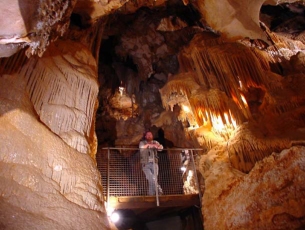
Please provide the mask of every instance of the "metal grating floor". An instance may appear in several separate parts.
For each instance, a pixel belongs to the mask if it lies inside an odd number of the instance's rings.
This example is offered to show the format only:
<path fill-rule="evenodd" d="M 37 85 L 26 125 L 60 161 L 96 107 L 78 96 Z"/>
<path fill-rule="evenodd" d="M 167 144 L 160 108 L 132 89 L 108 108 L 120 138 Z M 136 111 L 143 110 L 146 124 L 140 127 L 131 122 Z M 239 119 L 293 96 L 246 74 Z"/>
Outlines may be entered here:
<path fill-rule="evenodd" d="M 138 149 L 122 148 L 109 148 L 98 152 L 96 156 L 97 164 L 99 170 L 101 174 L 103 188 L 105 197 L 108 191 L 110 196 L 118 197 L 123 196 L 147 196 L 148 184 L 142 169 L 140 162 L 140 154 Z M 158 153 L 159 158 L 158 162 L 159 168 L 159 172 L 158 181 L 163 190 L 163 195 L 174 195 L 189 194 L 190 189 L 185 189 L 186 181 L 190 181 L 188 175 L 192 177 L 193 185 L 195 188 L 191 190 L 193 194 L 197 192 L 198 194 L 198 186 L 195 166 L 193 158 L 193 150 L 186 151 L 183 149 L 166 149 Z M 182 171 L 181 169 L 182 165 L 186 166 L 186 171 Z M 188 152 L 187 159 L 184 152 Z M 109 181 L 109 185 L 107 185 L 107 181 Z"/>

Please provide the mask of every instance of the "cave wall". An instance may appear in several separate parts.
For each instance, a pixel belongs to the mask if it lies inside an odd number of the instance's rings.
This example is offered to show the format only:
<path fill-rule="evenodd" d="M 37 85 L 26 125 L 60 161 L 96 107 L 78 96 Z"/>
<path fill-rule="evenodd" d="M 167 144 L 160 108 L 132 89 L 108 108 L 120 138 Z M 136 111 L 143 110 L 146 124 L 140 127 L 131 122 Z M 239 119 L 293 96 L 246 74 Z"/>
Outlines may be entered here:
<path fill-rule="evenodd" d="M 275 152 L 271 155 L 258 162 L 248 174 L 244 174 L 239 171 L 233 170 L 227 155 L 223 149 L 212 150 L 200 160 L 200 168 L 205 179 L 205 192 L 203 196 L 202 206 L 202 210 L 204 218 L 204 227 L 207 229 L 302 229 L 305 223 L 304 216 L 304 188 L 303 184 L 304 178 L 304 146 L 296 146 L 289 149 L 286 149 L 279 153 Z"/>
<path fill-rule="evenodd" d="M 41 122 L 35 111 L 26 88 L 26 83 L 20 74 L 2 75 L 0 79 L 1 85 L 0 122 L 1 136 L 0 140 L 1 151 L 0 155 L 1 173 L 0 179 L 1 183 L 0 189 L 1 193 L 0 202 L 0 229 L 83 229 L 88 228 L 95 229 L 102 228 L 107 229 L 108 225 L 103 204 L 102 189 L 100 185 L 100 175 L 92 158 L 88 155 L 79 152 L 65 144 L 62 139 Z"/>
<path fill-rule="evenodd" d="M 261 4 L 276 4 L 280 1 L 158 1 L 43 1 L 30 5 L 28 1 L 11 1 L 1 18 L 5 25 L 1 35 L 1 57 L 13 57 L 1 60 L 0 93 L 1 165 L 0 208 L 7 211 L 0 214 L 0 227 L 11 229 L 58 229 L 109 228 L 101 194 L 100 176 L 96 168 L 94 157 L 98 147 L 115 145 L 120 146 L 137 145 L 145 129 L 151 129 L 157 138 L 161 128 L 166 147 L 200 147 L 208 151 L 199 158 L 198 169 L 204 179 L 202 209 L 205 229 L 271 229 L 300 228 L 304 226 L 304 197 L 302 183 L 304 175 L 303 143 L 304 135 L 304 44 L 301 36 L 277 36 L 259 22 Z M 187 23 L 177 17 L 178 11 L 164 10 L 163 6 L 174 7 L 179 2 L 179 7 L 192 5 L 191 11 L 197 9 L 203 18 L 196 18 L 196 23 Z M 117 61 L 100 63 L 98 57 L 103 55 L 102 33 L 104 41 L 117 35 L 121 33 L 114 50 Z M 234 126 L 231 117 L 227 120 L 223 112 L 230 108 L 239 126 Z M 182 102 L 189 104 L 195 116 L 189 117 L 183 110 Z M 221 121 L 230 132 L 215 131 L 216 123 Z M 240 80 L 246 89 L 243 93 L 246 103 L 240 94 Z M 121 13 L 112 17 L 104 17 L 116 10 Z M 118 90 L 119 85 L 126 88 L 122 96 Z M 8 26 L 9 20 L 19 22 L 13 27 Z M 73 23 L 68 27 L 73 8 Z M 179 96 L 179 100 L 171 100 L 172 95 Z M 20 10 L 30 9 L 25 16 Z M 58 39 L 67 31 L 64 39 Z M 126 24 L 120 22 L 126 17 Z M 97 25 L 104 27 L 97 31 Z"/>
<path fill-rule="evenodd" d="M 41 58 L 35 56 L 29 59 L 25 65 L 20 69 L 20 75 L 24 77 L 27 84 L 27 89 L 36 112 L 43 123 L 53 132 L 61 137 L 68 145 L 82 153 L 89 154 L 96 152 L 94 129 L 94 118 L 98 102 L 97 101 L 98 89 L 96 61 L 86 47 L 78 43 L 70 41 L 58 40 L 51 44 L 48 49 Z M 35 71 L 32 70 L 35 65 Z"/>
<path fill-rule="evenodd" d="M 59 41 L 51 45 L 41 58 L 35 56 L 28 59 L 25 55 L 25 49 L 10 58 L 1 59 L 3 68 L 1 78 L 1 100 L 0 104 L 1 112 L 0 118 L 1 128 L 1 152 L 0 156 L 1 166 L 1 204 L 0 225 L 2 229 L 88 229 L 109 228 L 102 191 L 100 174 L 97 169 L 94 157 L 97 147 L 97 143 L 94 130 L 94 118 L 98 103 L 97 98 L 98 88 L 96 63 L 88 49 L 82 44 L 70 41 Z"/>

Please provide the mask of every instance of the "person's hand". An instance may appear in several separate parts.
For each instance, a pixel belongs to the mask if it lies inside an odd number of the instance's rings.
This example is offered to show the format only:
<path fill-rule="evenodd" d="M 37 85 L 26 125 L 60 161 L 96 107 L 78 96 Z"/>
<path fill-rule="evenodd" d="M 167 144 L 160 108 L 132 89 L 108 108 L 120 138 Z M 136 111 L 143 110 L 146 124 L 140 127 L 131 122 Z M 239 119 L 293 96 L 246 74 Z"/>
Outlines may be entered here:
<path fill-rule="evenodd" d="M 147 148 L 154 148 L 154 144 L 147 144 Z"/>
<path fill-rule="evenodd" d="M 161 144 L 146 144 L 146 148 L 151 148 L 162 149 L 163 148 Z"/>
<path fill-rule="evenodd" d="M 161 146 L 160 144 L 152 144 L 150 145 L 152 149 L 153 148 L 159 149 Z"/>

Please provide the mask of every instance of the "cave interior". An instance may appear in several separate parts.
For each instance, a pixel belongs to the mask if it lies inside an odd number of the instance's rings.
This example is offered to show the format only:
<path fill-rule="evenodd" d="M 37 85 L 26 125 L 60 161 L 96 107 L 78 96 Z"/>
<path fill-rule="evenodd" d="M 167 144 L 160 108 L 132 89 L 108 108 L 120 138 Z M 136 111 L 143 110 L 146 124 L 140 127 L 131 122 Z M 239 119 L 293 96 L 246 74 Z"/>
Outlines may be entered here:
<path fill-rule="evenodd" d="M 171 229 L 178 223 L 180 229 L 244 229 L 249 225 L 254 229 L 300 229 L 305 226 L 304 160 L 305 124 L 305 3 L 301 1 L 218 1 L 167 0 L 131 1 L 108 0 L 98 1 L 73 0 L 41 1 L 18 0 L 10 3 L 1 19 L 4 25 L 0 37 L 0 82 L 0 143 L 2 147 L 0 162 L 2 166 L 0 209 L 8 211 L 0 215 L 0 228 L 7 229 L 105 229 Z M 136 148 L 143 135 L 149 129 L 165 149 L 176 148 L 198 148 L 203 150 L 195 159 L 200 188 L 200 205 L 169 208 L 120 209 L 126 219 L 112 228 L 105 210 L 101 175 L 97 167 L 97 155 L 104 154 L 107 147 Z M 132 155 L 136 151 L 126 151 L 120 158 Z M 60 207 L 72 210 L 66 217 Z M 22 221 L 13 221 L 16 215 L 20 215 Z M 11 21 L 18 22 L 15 26 L 7 26 Z M 58 206 L 52 208 L 51 201 Z"/>

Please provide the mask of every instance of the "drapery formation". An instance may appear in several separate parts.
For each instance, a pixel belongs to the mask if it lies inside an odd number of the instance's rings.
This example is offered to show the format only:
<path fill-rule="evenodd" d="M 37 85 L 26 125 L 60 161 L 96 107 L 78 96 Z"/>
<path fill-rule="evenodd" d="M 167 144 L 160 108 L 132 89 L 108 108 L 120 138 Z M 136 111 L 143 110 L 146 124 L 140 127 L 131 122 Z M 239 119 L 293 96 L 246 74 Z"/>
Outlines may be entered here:
<path fill-rule="evenodd" d="M 205 132 L 208 130 L 227 141 L 228 151 L 231 162 L 234 167 L 246 172 L 250 170 L 256 162 L 269 155 L 274 151 L 279 151 L 290 146 L 291 137 L 284 135 L 280 125 L 288 130 L 290 125 L 304 124 L 302 104 L 304 106 L 305 99 L 301 92 L 305 87 L 301 80 L 304 76 L 300 74 L 295 74 L 285 78 L 279 74 L 284 68 L 279 64 L 286 61 L 296 53 L 289 39 L 274 35 L 269 31 L 265 31 L 273 42 L 273 46 L 267 46 L 265 42 L 255 40 L 251 41 L 225 42 L 220 38 L 203 33 L 196 35 L 189 45 L 182 50 L 179 55 L 180 73 L 170 77 L 168 82 L 160 91 L 164 108 L 173 110 L 174 105 L 179 105 L 182 109 L 180 115 L 180 120 L 188 120 L 190 128 L 206 127 Z M 297 81 L 301 83 L 295 88 L 292 83 Z M 295 61 L 299 67 L 302 59 Z M 185 107 L 189 107 L 190 111 L 183 111 Z M 253 42 L 261 46 L 252 46 Z M 286 50 L 292 50 L 289 54 Z M 258 130 L 252 134 L 254 129 Z M 212 143 L 208 139 L 207 143 Z"/>
<path fill-rule="evenodd" d="M 93 120 L 97 106 L 97 99 L 98 89 L 96 63 L 89 51 L 78 43 L 69 42 L 65 43 L 58 41 L 57 43 L 51 44 L 51 48 L 41 58 L 35 57 L 31 58 L 21 70 L 21 75 L 25 77 L 30 98 L 41 121 L 64 140 L 69 145 L 80 152 L 85 153 L 94 153 L 91 148 L 97 148 L 89 145 L 94 143 L 94 124 Z"/>
<path fill-rule="evenodd" d="M 90 52 L 81 44 L 72 42 L 66 43 L 62 41 L 50 44 L 51 48 L 41 57 L 34 56 L 29 59 L 25 56 L 25 50 L 22 50 L 9 58 L 1 59 L 0 74 L 12 74 L 17 73 L 26 79 L 26 86 L 35 110 L 41 121 L 64 140 L 71 147 L 83 153 L 89 153 L 93 156 L 96 149 L 94 118 L 97 107 L 97 96 L 98 92 L 97 71 L 96 63 Z"/>
<path fill-rule="evenodd" d="M 264 89 L 266 81 L 264 71 L 255 55 L 249 48 L 239 43 L 223 43 L 219 39 L 215 39 L 211 42 L 203 40 L 201 36 L 197 36 L 188 47 L 180 53 L 180 61 L 181 69 L 189 74 L 192 79 L 182 79 L 183 84 L 179 84 L 181 76 L 173 77 L 161 92 L 164 105 L 169 104 L 172 96 L 170 92 L 179 92 L 187 97 L 195 115 L 198 124 L 202 125 L 206 120 L 213 121 L 213 116 L 220 117 L 223 124 L 232 123 L 232 119 L 237 119 L 238 124 L 247 119 L 252 117 L 244 94 L 251 87 Z M 164 93 L 166 91 L 169 93 Z"/>

